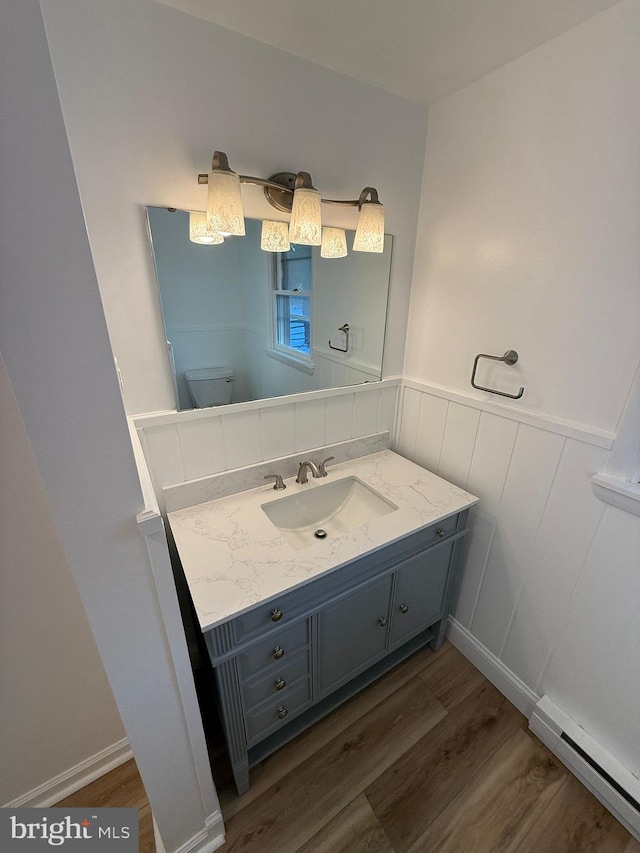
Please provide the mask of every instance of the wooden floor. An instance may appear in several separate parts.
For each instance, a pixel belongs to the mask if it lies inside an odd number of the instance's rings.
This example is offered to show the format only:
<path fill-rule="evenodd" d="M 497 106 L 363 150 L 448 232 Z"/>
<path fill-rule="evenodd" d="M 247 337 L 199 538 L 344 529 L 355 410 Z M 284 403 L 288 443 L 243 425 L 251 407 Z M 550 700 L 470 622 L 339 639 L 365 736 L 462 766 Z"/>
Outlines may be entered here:
<path fill-rule="evenodd" d="M 255 851 L 259 853 L 437 853 L 499 853 L 640 853 L 640 845 L 527 729 L 526 719 L 448 643 L 438 653 L 423 649 L 251 771 L 251 790 L 240 799 L 235 793 L 224 753 L 220 746 L 214 758 L 215 775 L 228 838 L 221 851 Z M 139 804 L 145 792 L 122 776 L 114 801 L 106 802 L 106 787 L 89 788 L 66 801 L 65 805 Z M 153 851 L 152 837 L 139 850 Z"/>
<path fill-rule="evenodd" d="M 151 809 L 135 761 L 132 759 L 58 803 L 55 806 L 73 808 L 105 808 L 110 807 L 137 808 L 139 812 L 139 853 L 156 853 L 154 838 Z"/>

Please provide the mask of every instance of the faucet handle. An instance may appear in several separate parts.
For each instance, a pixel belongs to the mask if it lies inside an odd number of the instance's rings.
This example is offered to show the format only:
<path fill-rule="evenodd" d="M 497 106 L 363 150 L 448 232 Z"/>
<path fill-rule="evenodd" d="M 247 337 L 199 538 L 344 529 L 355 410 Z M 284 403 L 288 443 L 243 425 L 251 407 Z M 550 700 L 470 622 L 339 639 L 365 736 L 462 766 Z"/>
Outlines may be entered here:
<path fill-rule="evenodd" d="M 321 462 L 318 467 L 319 469 L 319 474 L 322 478 L 328 476 L 328 472 L 327 472 L 325 467 L 326 463 L 330 461 L 335 459 L 335 456 L 330 456 Z"/>
<path fill-rule="evenodd" d="M 276 473 L 268 474 L 264 476 L 264 480 L 269 480 L 274 479 L 275 483 L 273 487 L 274 490 L 282 490 L 286 489 L 286 485 L 284 484 L 283 479 L 281 475 Z"/>

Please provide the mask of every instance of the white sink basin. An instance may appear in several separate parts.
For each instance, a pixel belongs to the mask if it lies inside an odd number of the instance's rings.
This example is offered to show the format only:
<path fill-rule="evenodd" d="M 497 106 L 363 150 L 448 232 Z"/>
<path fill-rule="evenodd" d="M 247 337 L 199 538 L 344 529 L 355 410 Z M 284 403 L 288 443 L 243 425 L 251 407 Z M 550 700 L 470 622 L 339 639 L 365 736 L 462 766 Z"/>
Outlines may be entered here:
<path fill-rule="evenodd" d="M 291 547 L 297 550 L 307 547 L 323 539 L 332 539 L 373 519 L 397 510 L 397 506 L 356 477 L 351 476 L 317 486 L 309 485 L 309 489 L 262 505 L 262 509 L 277 528 Z"/>

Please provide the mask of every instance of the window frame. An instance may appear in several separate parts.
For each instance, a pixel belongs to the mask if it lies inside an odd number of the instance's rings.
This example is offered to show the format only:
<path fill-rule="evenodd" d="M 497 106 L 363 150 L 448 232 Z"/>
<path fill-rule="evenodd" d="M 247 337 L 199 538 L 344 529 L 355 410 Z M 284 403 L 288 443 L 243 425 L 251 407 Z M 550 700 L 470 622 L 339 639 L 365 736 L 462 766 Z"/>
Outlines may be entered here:
<path fill-rule="evenodd" d="M 269 297 L 270 303 L 269 344 L 267 348 L 267 354 L 290 365 L 309 373 L 313 373 L 315 368 L 312 358 L 313 344 L 313 316 L 314 310 L 313 285 L 310 290 L 291 290 L 282 288 L 283 274 L 282 270 L 283 264 L 308 260 L 310 264 L 311 279 L 313 280 L 314 264 L 313 247 L 309 246 L 309 257 L 292 259 L 284 257 L 287 253 L 273 253 L 270 281 L 268 283 L 270 293 Z M 278 296 L 290 299 L 296 297 L 309 298 L 309 317 L 299 317 L 303 322 L 308 320 L 309 330 L 309 353 L 291 346 L 281 343 L 279 339 Z M 293 313 L 289 311 L 289 318 Z"/>

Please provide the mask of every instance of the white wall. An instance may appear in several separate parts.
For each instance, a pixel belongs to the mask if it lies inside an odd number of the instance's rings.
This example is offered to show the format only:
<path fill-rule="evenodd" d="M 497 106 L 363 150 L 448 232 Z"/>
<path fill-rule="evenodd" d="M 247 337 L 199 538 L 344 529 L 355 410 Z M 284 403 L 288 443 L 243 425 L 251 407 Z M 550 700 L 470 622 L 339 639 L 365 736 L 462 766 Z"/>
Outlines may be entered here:
<path fill-rule="evenodd" d="M 2 286 L 0 333 L 3 355 L 58 532 L 167 850 L 175 850 L 197 833 L 207 837 L 206 821 L 218 808 L 211 779 L 204 774 L 191 747 L 192 734 L 182 685 L 186 674 L 191 677 L 185 645 L 181 675 L 176 671 L 174 649 L 170 649 L 146 546 L 138 532 L 136 515 L 144 506 L 119 390 L 38 2 L 25 0 L 18 4 L 0 4 L 0 30 L 4 39 L 0 56 L 0 92 L 2 141 L 0 169 L 3 203 L 0 209 L 0 279 Z M 18 534 L 31 537 L 30 525 L 22 519 Z M 33 221 L 46 223 L 34 241 Z M 12 602 L 17 610 L 28 606 L 20 597 Z M 41 692 L 40 701 L 46 705 L 49 697 Z"/>
<path fill-rule="evenodd" d="M 589 478 L 603 469 L 638 364 L 640 189 L 640 2 L 625 1 L 434 106 L 430 114 L 406 361 L 407 386 L 404 397 L 399 442 L 401 451 L 479 495 L 456 618 L 461 626 L 534 694 L 547 693 L 635 773 L 640 769 L 637 712 L 640 702 L 638 607 L 640 520 L 596 501 Z M 523 384 L 525 397 L 514 402 L 470 389 L 472 361 L 477 352 L 501 354 L 510 347 L 521 353 L 518 366 L 485 368 L 478 380 L 512 393 Z"/>
<path fill-rule="evenodd" d="M 2 595 L 0 599 L 0 688 L 3 709 L 0 718 L 0 741 L 2 745 L 2 773 L 0 777 L 0 803 L 5 804 L 25 796 L 121 741 L 126 736 L 62 545 L 53 520 L 42 481 L 4 364 L 0 357 L 0 531 L 2 570 Z"/>
<path fill-rule="evenodd" d="M 431 108 L 405 374 L 468 393 L 473 357 L 479 352 L 499 354 L 512 347 L 521 357 L 515 368 L 483 366 L 479 384 L 494 381 L 500 389 L 510 391 L 524 385 L 527 393 L 515 406 L 605 430 L 614 430 L 638 362 L 638 321 L 640 317 L 640 210 L 637 203 L 640 169 L 639 103 L 637 93 L 640 65 L 637 31 L 640 8 L 636 0 L 621 3 Z"/>
<path fill-rule="evenodd" d="M 144 227 L 143 204 L 201 210 L 207 188 L 197 185 L 196 174 L 208 170 L 214 148 L 228 152 L 232 168 L 241 173 L 267 175 L 280 170 L 308 170 L 326 197 L 356 198 L 364 185 L 376 186 L 387 209 L 387 230 L 395 235 L 385 375 L 401 373 L 426 125 L 426 109 L 387 93 L 150 0 L 43 0 L 42 6 L 112 344 L 122 370 L 129 412 L 136 413 L 174 408 L 159 310 Z M 245 210 L 248 216 L 274 215 L 258 188 L 249 188 Z M 355 210 L 326 209 L 338 224 L 355 227 Z"/>

